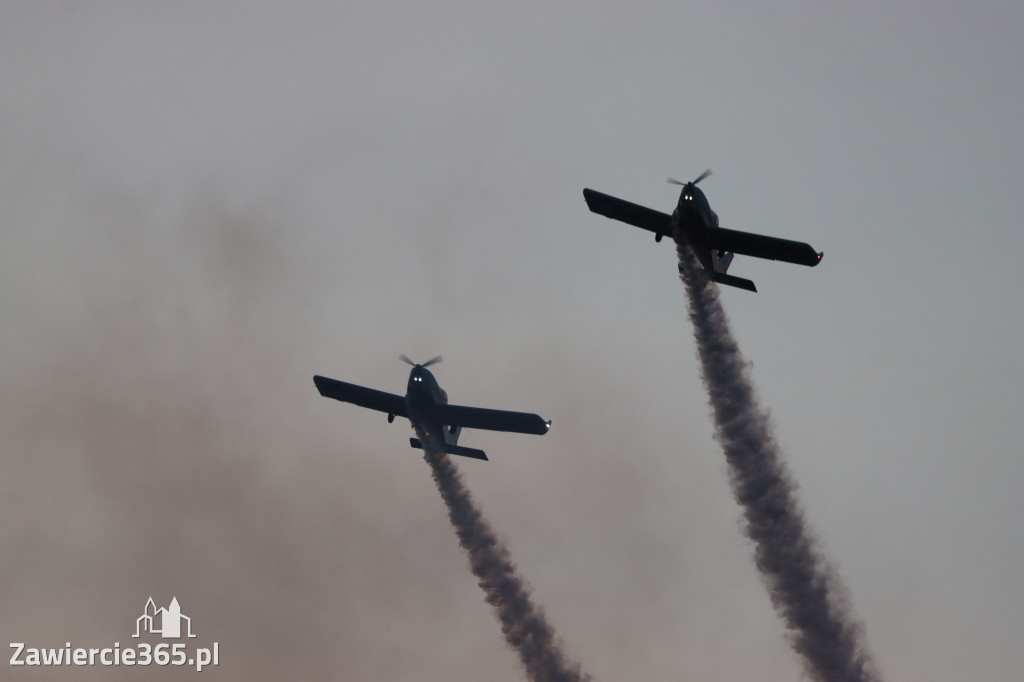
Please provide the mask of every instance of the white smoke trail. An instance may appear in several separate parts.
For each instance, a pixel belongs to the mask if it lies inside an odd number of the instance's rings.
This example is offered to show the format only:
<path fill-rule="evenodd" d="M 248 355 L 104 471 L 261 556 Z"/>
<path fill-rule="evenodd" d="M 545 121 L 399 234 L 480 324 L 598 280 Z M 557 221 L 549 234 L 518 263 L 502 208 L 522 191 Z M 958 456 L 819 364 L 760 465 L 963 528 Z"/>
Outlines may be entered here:
<path fill-rule="evenodd" d="M 424 458 L 431 467 L 433 478 L 448 509 L 450 519 L 457 533 L 460 544 L 469 556 L 470 566 L 486 596 L 486 601 L 494 608 L 507 642 L 516 651 L 529 678 L 535 682 L 585 682 L 592 678 L 581 671 L 579 664 L 568 662 L 556 637 L 541 608 L 533 603 L 524 579 L 519 575 L 506 547 L 483 517 L 455 465 L 427 434 L 414 426 L 424 448 Z"/>
<path fill-rule="evenodd" d="M 852 616 L 846 593 L 835 570 L 827 563 L 808 528 L 795 493 L 796 489 L 771 432 L 769 417 L 757 402 L 746 364 L 730 329 L 715 286 L 711 286 L 688 247 L 678 246 L 680 273 L 689 297 L 689 316 L 693 324 L 704 381 L 713 411 L 716 438 L 722 446 L 727 459 L 734 496 L 743 508 L 747 534 L 755 543 L 755 563 L 769 591 L 772 604 L 788 628 L 790 642 L 801 658 L 808 677 L 819 682 L 875 682 L 880 680 L 864 642 L 863 626 Z"/>

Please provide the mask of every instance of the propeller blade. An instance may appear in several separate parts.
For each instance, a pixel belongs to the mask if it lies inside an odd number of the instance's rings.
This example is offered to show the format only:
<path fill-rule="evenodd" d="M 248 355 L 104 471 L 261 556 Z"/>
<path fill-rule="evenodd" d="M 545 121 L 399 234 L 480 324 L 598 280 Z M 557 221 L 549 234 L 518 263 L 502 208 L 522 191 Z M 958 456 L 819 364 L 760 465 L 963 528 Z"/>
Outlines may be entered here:
<path fill-rule="evenodd" d="M 437 364 L 443 361 L 443 357 L 439 355 L 429 360 L 425 363 L 421 366 L 425 368 L 432 365 Z"/>
<path fill-rule="evenodd" d="M 707 169 L 692 182 L 696 185 L 704 179 L 712 175 L 712 169 Z"/>
<path fill-rule="evenodd" d="M 401 354 L 400 356 L 400 360 L 412 366 L 416 366 L 416 363 L 415 363 L 408 358 L 405 354 Z"/>
<path fill-rule="evenodd" d="M 668 178 L 667 181 L 669 184 L 673 184 L 682 186 L 686 186 L 684 185 L 688 184 L 674 179 L 672 178 Z"/>

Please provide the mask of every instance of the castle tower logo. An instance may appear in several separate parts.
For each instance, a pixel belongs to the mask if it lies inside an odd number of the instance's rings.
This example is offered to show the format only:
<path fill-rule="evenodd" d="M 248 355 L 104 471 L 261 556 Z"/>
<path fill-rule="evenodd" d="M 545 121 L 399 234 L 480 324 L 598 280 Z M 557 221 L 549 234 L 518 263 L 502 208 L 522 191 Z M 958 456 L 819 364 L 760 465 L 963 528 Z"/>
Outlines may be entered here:
<path fill-rule="evenodd" d="M 191 631 L 191 619 L 181 613 L 180 606 L 175 596 L 167 608 L 157 608 L 151 596 L 146 603 L 143 615 L 137 619 L 136 631 L 133 637 L 138 638 L 141 632 L 148 632 L 154 634 L 161 634 L 162 638 L 178 639 L 182 637 L 182 623 L 184 622 L 188 639 L 196 637 Z"/>

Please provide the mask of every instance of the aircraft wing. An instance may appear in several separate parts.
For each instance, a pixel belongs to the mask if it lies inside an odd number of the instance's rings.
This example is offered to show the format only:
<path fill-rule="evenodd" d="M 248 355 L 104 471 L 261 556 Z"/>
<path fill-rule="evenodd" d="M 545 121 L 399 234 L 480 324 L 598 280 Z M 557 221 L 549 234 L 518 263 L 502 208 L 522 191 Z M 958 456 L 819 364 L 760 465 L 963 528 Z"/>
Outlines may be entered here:
<path fill-rule="evenodd" d="M 438 415 L 442 424 L 452 426 L 460 426 L 465 428 L 504 431 L 541 435 L 546 434 L 550 426 L 550 422 L 546 422 L 536 414 L 451 405 L 440 405 L 438 409 Z"/>
<path fill-rule="evenodd" d="M 585 199 L 591 211 L 650 231 L 660 235 L 672 235 L 671 217 L 667 214 L 636 204 L 601 193 L 588 188 L 583 191 Z"/>
<path fill-rule="evenodd" d="M 314 379 L 314 383 L 322 396 L 355 404 L 362 407 L 408 418 L 405 406 L 405 397 L 363 387 L 317 375 Z"/>
<path fill-rule="evenodd" d="M 722 228 L 712 228 L 704 231 L 700 238 L 702 245 L 710 249 L 716 249 L 755 257 L 811 266 L 818 265 L 823 254 L 814 250 L 809 244 L 773 237 L 743 232 Z"/>

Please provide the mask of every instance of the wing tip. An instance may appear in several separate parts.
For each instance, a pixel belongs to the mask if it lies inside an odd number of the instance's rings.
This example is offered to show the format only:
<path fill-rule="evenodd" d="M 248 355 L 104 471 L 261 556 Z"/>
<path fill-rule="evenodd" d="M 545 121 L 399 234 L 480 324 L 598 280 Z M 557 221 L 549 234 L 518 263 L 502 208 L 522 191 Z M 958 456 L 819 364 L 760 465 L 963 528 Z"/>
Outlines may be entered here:
<path fill-rule="evenodd" d="M 552 420 L 544 420 L 540 415 L 532 414 L 533 422 L 528 430 L 524 428 L 523 433 L 542 436 L 548 433 L 552 424 Z"/>

